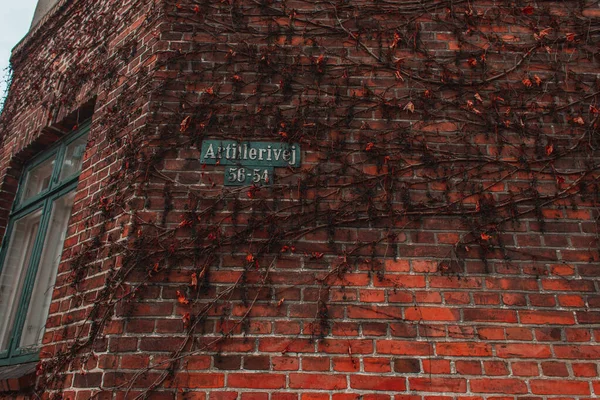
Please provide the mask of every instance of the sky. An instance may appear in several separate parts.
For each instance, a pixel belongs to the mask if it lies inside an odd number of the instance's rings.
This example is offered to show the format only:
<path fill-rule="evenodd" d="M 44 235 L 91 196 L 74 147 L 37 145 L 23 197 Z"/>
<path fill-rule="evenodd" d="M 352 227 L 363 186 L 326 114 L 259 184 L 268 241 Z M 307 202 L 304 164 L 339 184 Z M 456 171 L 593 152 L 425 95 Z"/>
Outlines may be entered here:
<path fill-rule="evenodd" d="M 0 0 L 0 99 L 4 99 L 6 84 L 6 76 L 11 50 L 25 35 L 28 31 L 32 20 L 37 0 Z"/>

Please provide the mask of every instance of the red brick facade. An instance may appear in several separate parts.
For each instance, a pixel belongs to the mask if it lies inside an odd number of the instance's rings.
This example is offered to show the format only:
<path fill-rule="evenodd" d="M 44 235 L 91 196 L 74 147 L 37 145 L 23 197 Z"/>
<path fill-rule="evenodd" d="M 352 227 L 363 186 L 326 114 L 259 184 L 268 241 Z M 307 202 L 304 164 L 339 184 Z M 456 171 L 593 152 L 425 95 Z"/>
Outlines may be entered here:
<path fill-rule="evenodd" d="M 91 131 L 35 375 L 38 387 L 4 381 L 0 398 L 55 398 L 252 399 L 289 400 L 588 399 L 600 397 L 600 280 L 598 222 L 600 162 L 600 10 L 595 2 L 331 1 L 111 1 L 60 1 L 13 52 L 14 79 L 0 121 L 0 228 L 5 231 L 24 163 L 91 117 Z M 224 187 L 224 166 L 200 163 L 200 144 L 209 139 L 291 142 L 302 147 L 300 168 L 276 168 L 271 186 Z"/>

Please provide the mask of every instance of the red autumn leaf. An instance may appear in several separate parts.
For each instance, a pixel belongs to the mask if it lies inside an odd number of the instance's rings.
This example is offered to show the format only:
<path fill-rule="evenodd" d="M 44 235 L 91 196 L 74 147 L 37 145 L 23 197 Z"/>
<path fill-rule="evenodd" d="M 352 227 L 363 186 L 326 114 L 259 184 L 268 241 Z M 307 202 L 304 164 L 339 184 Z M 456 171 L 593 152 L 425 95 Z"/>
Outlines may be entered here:
<path fill-rule="evenodd" d="M 475 99 L 482 103 L 483 103 L 483 100 L 479 93 L 475 93 L 474 98 L 475 96 Z"/>
<path fill-rule="evenodd" d="M 447 272 L 450 268 L 449 264 L 446 262 L 441 262 L 438 266 L 438 271 L 442 273 L 443 273 Z"/>
<path fill-rule="evenodd" d="M 198 277 L 199 279 L 203 279 L 206 274 L 207 270 L 207 267 L 205 266 L 200 273 L 200 275 Z"/>
<path fill-rule="evenodd" d="M 542 82 L 542 80 L 539 76 L 535 75 L 534 76 L 534 80 L 537 86 L 540 86 Z"/>
<path fill-rule="evenodd" d="M 189 301 L 181 291 L 177 290 L 176 292 L 178 303 L 186 305 L 189 304 Z"/>
<path fill-rule="evenodd" d="M 573 42 L 575 40 L 576 34 L 574 33 L 567 33 L 566 36 L 566 40 L 569 42 Z"/>
<path fill-rule="evenodd" d="M 366 151 L 371 151 L 374 147 L 374 143 L 370 142 L 369 142 L 366 147 L 365 150 Z"/>
<path fill-rule="evenodd" d="M 182 121 L 180 125 L 180 132 L 182 133 L 186 131 L 189 127 L 191 121 L 191 117 L 190 116 L 186 116 Z"/>
<path fill-rule="evenodd" d="M 401 39 L 400 33 L 396 32 L 395 31 L 393 41 L 390 47 L 391 48 L 393 49 L 396 48 Z"/>
<path fill-rule="evenodd" d="M 159 263 L 155 263 L 151 271 L 148 272 L 148 276 L 150 277 L 154 276 L 152 275 L 159 272 Z"/>
<path fill-rule="evenodd" d="M 254 256 L 250 253 L 248 253 L 246 257 L 246 261 L 249 263 L 251 263 L 255 261 L 255 260 Z"/>
<path fill-rule="evenodd" d="M 289 250 L 289 246 L 285 245 L 281 248 L 280 252 L 283 253 L 287 252 Z"/>
<path fill-rule="evenodd" d="M 600 112 L 600 110 L 596 107 L 594 105 L 590 105 L 589 107 L 589 111 L 593 114 L 599 114 Z"/>
<path fill-rule="evenodd" d="M 531 6 L 526 6 L 528 7 L 525 7 L 521 10 L 523 14 L 527 15 L 531 15 L 533 14 L 535 9 Z"/>
<path fill-rule="evenodd" d="M 545 150 L 546 148 L 546 155 L 549 156 L 553 153 L 553 145 L 551 144 L 547 144 Z"/>
<path fill-rule="evenodd" d="M 179 227 L 182 228 L 192 226 L 192 221 L 188 220 L 184 218 L 179 224 Z"/>
<path fill-rule="evenodd" d="M 213 95 L 214 93 L 214 88 L 212 87 L 210 87 L 206 89 L 205 92 L 210 95 Z"/>
<path fill-rule="evenodd" d="M 491 237 L 491 236 L 484 232 L 482 232 L 481 235 L 480 234 L 482 240 L 486 241 L 492 238 Z"/>
<path fill-rule="evenodd" d="M 281 307 L 283 303 L 285 300 L 285 298 L 281 298 L 278 302 L 277 307 Z"/>
<path fill-rule="evenodd" d="M 549 34 L 552 29 L 553 28 L 546 28 L 541 31 L 540 30 L 539 37 L 542 38 L 543 38 Z"/>
<path fill-rule="evenodd" d="M 522 81 L 523 85 L 524 85 L 529 88 L 533 85 L 530 79 L 528 78 L 524 78 Z"/>
<path fill-rule="evenodd" d="M 200 7 L 197 5 L 195 5 L 194 7 L 194 11 L 197 15 L 200 11 Z"/>
<path fill-rule="evenodd" d="M 197 288 L 198 284 L 198 277 L 196 273 L 192 273 L 191 276 L 191 286 L 195 289 Z"/>
<path fill-rule="evenodd" d="M 573 118 L 573 123 L 580 125 L 584 125 L 585 123 L 582 117 L 580 116 Z"/>
<path fill-rule="evenodd" d="M 185 313 L 182 317 L 182 322 L 183 320 L 184 327 L 188 327 L 190 323 L 191 319 L 190 317 L 190 313 Z"/>
<path fill-rule="evenodd" d="M 473 68 L 474 66 L 475 68 L 477 64 L 477 60 L 474 58 L 469 58 L 468 61 L 468 65 Z"/>
<path fill-rule="evenodd" d="M 561 184 L 565 182 L 565 179 L 561 176 L 556 176 L 556 180 L 557 184 Z"/>
<path fill-rule="evenodd" d="M 318 252 L 314 252 L 311 254 L 311 258 L 315 259 L 319 259 L 323 258 L 324 254 L 325 253 Z"/>

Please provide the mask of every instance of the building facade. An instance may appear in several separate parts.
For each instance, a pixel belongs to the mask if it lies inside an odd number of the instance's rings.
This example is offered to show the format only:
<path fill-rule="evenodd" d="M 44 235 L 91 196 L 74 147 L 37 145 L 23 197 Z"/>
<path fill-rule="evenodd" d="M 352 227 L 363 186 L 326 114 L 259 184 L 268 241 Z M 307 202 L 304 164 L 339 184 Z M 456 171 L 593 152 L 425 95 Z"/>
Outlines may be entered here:
<path fill-rule="evenodd" d="M 0 399 L 245 399 L 286 400 L 591 399 L 600 396 L 600 281 L 598 221 L 600 162 L 600 9 L 594 1 L 494 2 L 436 1 L 186 0 L 62 0 L 40 3 L 31 31 L 12 51 L 13 80 L 0 119 L 0 236 Z"/>

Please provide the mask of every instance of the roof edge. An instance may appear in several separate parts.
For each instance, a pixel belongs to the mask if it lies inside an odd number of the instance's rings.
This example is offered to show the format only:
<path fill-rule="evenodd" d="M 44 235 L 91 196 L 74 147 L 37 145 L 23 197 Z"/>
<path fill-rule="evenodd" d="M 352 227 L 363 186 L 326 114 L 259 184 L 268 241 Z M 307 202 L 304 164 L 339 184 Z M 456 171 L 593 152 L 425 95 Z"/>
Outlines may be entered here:
<path fill-rule="evenodd" d="M 35 25 L 31 26 L 29 30 L 25 36 L 12 48 L 10 58 L 11 64 L 16 55 L 22 51 L 37 37 L 41 34 L 42 29 L 47 23 L 50 20 L 58 14 L 59 14 L 59 11 L 77 2 L 79 0 L 60 0 L 51 7 L 48 11 Z"/>

